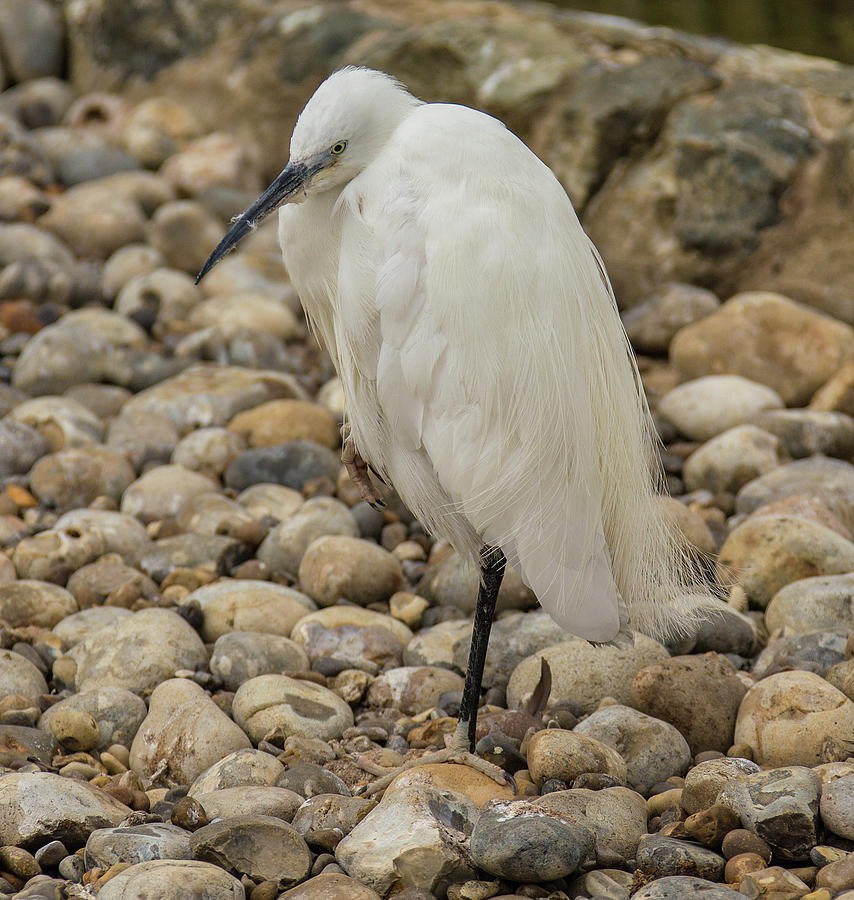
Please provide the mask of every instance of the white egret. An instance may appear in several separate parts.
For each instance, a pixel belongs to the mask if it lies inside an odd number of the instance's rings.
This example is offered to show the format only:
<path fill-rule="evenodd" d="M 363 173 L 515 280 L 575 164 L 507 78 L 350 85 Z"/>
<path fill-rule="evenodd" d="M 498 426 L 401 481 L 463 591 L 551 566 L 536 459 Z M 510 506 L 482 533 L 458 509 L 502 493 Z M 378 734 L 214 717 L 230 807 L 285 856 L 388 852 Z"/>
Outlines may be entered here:
<path fill-rule="evenodd" d="M 343 457 L 368 502 L 379 501 L 366 466 L 394 485 L 404 502 L 426 527 L 480 567 L 481 576 L 466 680 L 454 746 L 472 748 L 489 631 L 506 560 L 515 567 L 555 621 L 571 633 L 595 642 L 611 642 L 636 629 L 658 634 L 693 623 L 703 605 L 686 590 L 692 572 L 685 549 L 656 504 L 655 437 L 636 368 L 601 259 L 583 230 L 565 192 L 549 168 L 498 121 L 480 112 L 457 105 L 422 103 L 382 72 L 349 67 L 330 76 L 311 97 L 293 130 L 289 163 L 252 206 L 237 218 L 202 270 L 199 279 L 265 217 L 279 207 L 279 234 L 284 260 L 311 325 L 331 356 L 343 386 L 350 430 Z"/>

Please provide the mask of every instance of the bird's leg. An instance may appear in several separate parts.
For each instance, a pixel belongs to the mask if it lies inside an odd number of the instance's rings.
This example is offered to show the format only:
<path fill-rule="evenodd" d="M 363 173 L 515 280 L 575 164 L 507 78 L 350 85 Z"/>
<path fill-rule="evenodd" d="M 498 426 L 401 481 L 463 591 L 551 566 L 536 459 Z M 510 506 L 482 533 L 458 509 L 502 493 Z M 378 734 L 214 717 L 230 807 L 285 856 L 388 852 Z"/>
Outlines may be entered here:
<path fill-rule="evenodd" d="M 457 728 L 446 749 L 431 753 L 410 761 L 367 786 L 363 795 L 368 796 L 382 791 L 401 772 L 407 769 L 431 764 L 452 762 L 466 765 L 486 775 L 502 785 L 511 785 L 515 794 L 516 786 L 513 777 L 502 769 L 474 754 L 477 711 L 479 703 L 483 672 L 491 627 L 498 593 L 507 561 L 499 548 L 485 547 L 481 554 L 481 576 L 475 613 L 471 647 L 469 654 L 466 678 Z M 377 774 L 366 767 L 373 774 Z"/>
<path fill-rule="evenodd" d="M 477 717 L 483 673 L 491 628 L 498 594 L 506 566 L 506 559 L 500 548 L 486 547 L 481 552 L 481 570 L 467 670 L 457 728 L 450 745 L 451 749 L 464 750 L 474 754 Z"/>
<path fill-rule="evenodd" d="M 350 478 L 359 489 L 363 500 L 375 509 L 380 510 L 384 509 L 386 505 L 381 495 L 372 482 L 370 476 L 367 465 L 355 449 L 355 445 L 350 432 L 349 424 L 345 423 L 341 430 L 343 443 L 341 458 Z"/>

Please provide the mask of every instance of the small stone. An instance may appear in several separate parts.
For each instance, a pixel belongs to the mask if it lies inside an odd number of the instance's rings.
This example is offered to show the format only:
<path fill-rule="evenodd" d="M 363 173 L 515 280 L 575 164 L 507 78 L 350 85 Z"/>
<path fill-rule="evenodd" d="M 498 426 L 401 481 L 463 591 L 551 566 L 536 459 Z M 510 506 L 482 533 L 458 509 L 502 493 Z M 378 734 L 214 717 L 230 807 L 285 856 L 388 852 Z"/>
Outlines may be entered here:
<path fill-rule="evenodd" d="M 716 849 L 721 847 L 724 837 L 730 832 L 738 828 L 740 824 L 738 817 L 730 808 L 716 804 L 690 816 L 685 820 L 684 827 L 689 837 L 707 847 Z"/>
<path fill-rule="evenodd" d="M 327 740 L 340 737 L 344 729 L 354 723 L 351 708 L 333 692 L 307 681 L 299 681 L 283 675 L 270 674 L 247 680 L 236 692 L 233 703 L 234 719 L 256 743 L 264 739 L 268 733 L 278 728 L 285 736 L 293 734 Z"/>
<path fill-rule="evenodd" d="M 250 447 L 266 447 L 293 441 L 312 441 L 333 450 L 338 446 L 340 439 L 338 425 L 333 416 L 322 407 L 315 404 L 292 400 L 274 400 L 238 414 L 229 424 L 229 429 L 244 438 Z M 293 336 L 293 326 L 290 327 L 291 334 L 285 337 Z"/>
<path fill-rule="evenodd" d="M 787 454 L 796 459 L 819 454 L 847 459 L 854 455 L 854 419 L 841 413 L 805 409 L 788 410 L 776 410 L 758 414 L 753 421 L 759 428 L 778 437 Z"/>
<path fill-rule="evenodd" d="M 47 684 L 41 672 L 30 660 L 18 653 L 8 650 L 0 650 L 0 696 L 19 695 L 35 702 L 43 694 L 47 693 Z"/>
<path fill-rule="evenodd" d="M 452 619 L 427 627 L 420 628 L 404 648 L 403 661 L 405 665 L 414 666 L 424 665 L 429 666 L 437 666 L 461 671 L 455 662 L 456 656 L 456 649 L 466 638 L 470 638 L 472 627 L 471 621 L 467 619 Z M 493 628 L 500 623 L 495 622 Z"/>
<path fill-rule="evenodd" d="M 850 840 L 854 840 L 854 775 L 848 775 L 834 780 L 823 788 L 821 799 L 821 816 L 825 827 L 840 837 Z"/>
<path fill-rule="evenodd" d="M 300 630 L 300 642 L 312 665 L 319 671 L 321 666 L 326 674 L 336 674 L 344 668 L 362 668 L 374 674 L 381 668 L 401 666 L 402 646 L 386 627 L 379 626 L 342 625 L 328 628 L 315 621 L 304 624 Z"/>
<path fill-rule="evenodd" d="M 687 459 L 683 467 L 682 477 L 687 491 L 708 490 L 715 494 L 726 492 L 735 494 L 744 484 L 776 468 L 786 460 L 782 453 L 779 440 L 774 436 L 753 425 L 741 425 L 730 429 L 716 436 L 704 444 Z"/>
<path fill-rule="evenodd" d="M 426 666 L 418 667 L 404 666 L 388 670 L 377 677 L 370 686 L 367 700 L 370 705 L 381 708 L 395 707 L 408 715 L 416 715 L 437 705 L 439 697 L 447 691 L 461 691 L 464 685 L 462 677 L 446 669 Z"/>
<path fill-rule="evenodd" d="M 380 900 L 380 896 L 374 890 L 358 881 L 343 874 L 335 873 L 322 873 L 280 895 L 280 900 Z"/>
<path fill-rule="evenodd" d="M 589 772 L 601 772 L 614 776 L 622 782 L 626 781 L 626 763 L 618 753 L 610 747 L 588 736 L 561 729 L 547 729 L 534 734 L 528 744 L 528 766 L 532 779 L 538 785 L 553 777 L 565 783 L 572 783 L 579 775 Z"/>
<path fill-rule="evenodd" d="M 99 447 L 65 449 L 41 459 L 32 470 L 30 480 L 32 490 L 39 499 L 55 508 L 62 510 L 90 504 L 97 497 L 106 496 L 118 501 L 124 491 L 134 480 L 134 471 L 123 456 L 111 449 Z"/>
<path fill-rule="evenodd" d="M 765 841 L 754 833 L 743 828 L 737 828 L 728 832 L 722 842 L 721 851 L 725 858 L 729 859 L 741 855 L 757 856 L 763 861 L 763 865 L 769 865 L 772 855 L 771 849 Z"/>
<path fill-rule="evenodd" d="M 636 861 L 639 869 L 645 876 L 664 877 L 671 875 L 689 875 L 708 879 L 710 881 L 722 881 L 724 873 L 725 861 L 721 856 L 706 848 L 673 838 L 656 835 L 648 835 L 641 838 L 638 848 Z"/>
<path fill-rule="evenodd" d="M 93 748 L 99 743 L 100 733 L 97 722 L 92 716 L 81 710 L 68 707 L 55 712 L 50 718 L 50 728 L 55 738 L 70 752 L 85 751 Z"/>
<path fill-rule="evenodd" d="M 191 835 L 192 855 L 198 859 L 213 861 L 238 875 L 247 875 L 255 881 L 272 881 L 281 889 L 303 881 L 308 876 L 311 864 L 311 855 L 303 838 L 291 827 L 277 818 L 265 816 L 236 816 L 201 827 Z"/>
<path fill-rule="evenodd" d="M 235 751 L 214 763 L 196 778 L 190 787 L 188 796 L 193 797 L 233 787 L 252 785 L 275 785 L 277 780 L 284 770 L 284 766 L 274 756 L 259 750 L 246 748 Z"/>
<path fill-rule="evenodd" d="M 810 632 L 831 629 L 854 629 L 854 575 L 844 574 L 800 579 L 784 587 L 774 595 L 765 611 L 765 622 L 769 633 L 784 629 L 789 633 L 805 634 Z"/>
<path fill-rule="evenodd" d="M 240 540 L 222 535 L 180 534 L 173 537 L 166 537 L 153 542 L 140 558 L 139 566 L 150 578 L 164 585 L 165 596 L 168 597 L 166 580 L 169 575 L 179 570 L 194 570 L 203 572 L 207 580 L 232 570 L 247 558 L 249 551 L 247 545 Z"/>
<path fill-rule="evenodd" d="M 777 672 L 794 669 L 813 672 L 824 677 L 830 668 L 844 660 L 845 649 L 848 629 L 838 630 L 815 631 L 807 634 L 786 636 L 780 635 L 773 638 L 754 660 L 751 672 L 759 680 Z"/>
<path fill-rule="evenodd" d="M 751 898 L 773 898 L 777 900 L 797 900 L 809 893 L 809 887 L 793 873 L 779 866 L 775 866 L 743 875 L 739 883 L 739 893 Z"/>
<path fill-rule="evenodd" d="M 296 440 L 273 446 L 247 450 L 234 459 L 224 473 L 227 486 L 239 491 L 259 482 L 276 483 L 301 490 L 308 481 L 324 477 L 336 479 L 340 465 L 339 459 L 331 450 L 309 441 Z"/>
<path fill-rule="evenodd" d="M 112 878 L 98 892 L 99 900 L 143 900 L 147 897 L 156 897 L 160 900 L 184 900 L 191 895 L 206 896 L 220 900 L 244 900 L 245 892 L 241 882 L 225 871 L 220 866 L 190 859 L 186 860 L 152 860 L 134 865 Z"/>
<path fill-rule="evenodd" d="M 386 788 L 385 795 L 414 786 L 427 787 L 438 790 L 452 792 L 468 798 L 479 808 L 492 799 L 513 799 L 515 795 L 509 786 L 499 784 L 492 778 L 472 768 L 451 763 L 439 763 L 413 767 L 400 773 Z"/>
<path fill-rule="evenodd" d="M 344 536 L 325 536 L 316 539 L 307 549 L 299 568 L 300 583 L 307 594 L 321 606 L 330 606 L 342 598 L 365 606 L 386 600 L 402 586 L 403 578 L 400 565 L 394 556 L 371 542 Z"/>
<path fill-rule="evenodd" d="M 422 615 L 429 606 L 429 602 L 419 595 L 406 591 L 396 591 L 389 599 L 389 611 L 391 616 L 414 629 L 420 625 Z"/>
<path fill-rule="evenodd" d="M 118 554 L 110 553 L 100 557 L 97 561 L 77 570 L 68 580 L 67 589 L 75 598 L 81 610 L 97 609 L 102 612 L 107 609 L 121 608 L 135 610 L 160 604 L 160 593 L 152 579 L 130 566 L 126 565 Z M 62 624 L 68 623 L 68 618 Z"/>
<path fill-rule="evenodd" d="M 216 640 L 210 660 L 210 671 L 221 679 L 226 689 L 236 691 L 245 681 L 263 674 L 279 673 L 289 671 L 302 671 L 309 668 L 308 657 L 301 647 L 286 637 L 247 631 L 235 631 L 223 635 Z"/>
<path fill-rule="evenodd" d="M 702 900 L 743 900 L 744 895 L 725 886 L 713 883 L 705 879 L 692 876 L 668 876 L 657 879 L 641 888 L 632 896 L 634 900 L 687 900 L 695 898 Z"/>
<path fill-rule="evenodd" d="M 735 779 L 720 790 L 717 802 L 730 808 L 737 814 L 746 828 L 763 838 L 780 859 L 801 860 L 808 858 L 810 850 L 817 844 L 818 813 L 821 784 L 817 775 L 806 767 L 791 766 L 761 772 Z"/>
<path fill-rule="evenodd" d="M 494 875 L 514 881 L 547 881 L 568 876 L 593 852 L 595 840 L 592 830 L 578 824 L 570 818 L 526 800 L 494 800 L 487 803 L 476 823 L 471 838 L 472 857 L 479 867 Z"/>
<path fill-rule="evenodd" d="M 42 457 L 48 452 L 49 446 L 47 440 L 34 427 L 9 419 L 3 419 L 0 423 L 0 476 L 6 477 L 27 472 Z"/>
<path fill-rule="evenodd" d="M 80 533 L 95 532 L 103 539 L 106 553 L 117 553 L 128 566 L 134 566 L 150 546 L 150 541 L 143 526 L 133 517 L 107 510 L 91 509 L 78 509 L 65 513 L 57 521 L 53 529 L 60 532 L 74 530 Z"/>
<path fill-rule="evenodd" d="M 24 0 L 19 4 L 5 0 L 0 5 L 0 42 L 5 67 L 16 83 L 46 76 L 61 76 L 65 57 L 65 30 L 62 14 L 45 0 Z"/>
<path fill-rule="evenodd" d="M 204 807 L 209 820 L 239 815 L 251 815 L 274 816 L 287 822 L 291 821 L 296 811 L 305 799 L 292 790 L 278 786 L 256 785 L 243 785 L 239 787 L 222 788 L 208 793 L 199 793 L 193 797 Z"/>
<path fill-rule="evenodd" d="M 356 797 L 348 797 L 337 794 L 318 794 L 306 800 L 295 813 L 292 822 L 293 828 L 305 837 L 308 843 L 312 844 L 312 834 L 333 830 L 339 833 L 341 837 L 346 836 L 377 805 L 377 801 Z"/>
<path fill-rule="evenodd" d="M 681 800 L 682 807 L 688 815 L 702 811 L 715 803 L 719 793 L 726 785 L 747 775 L 760 772 L 758 765 L 750 760 L 739 758 L 720 758 L 699 763 L 686 774 Z"/>
<path fill-rule="evenodd" d="M 735 731 L 735 741 L 753 747 L 756 762 L 764 766 L 802 765 L 813 766 L 822 761 L 822 746 L 829 737 L 846 742 L 854 730 L 854 702 L 813 672 L 778 672 L 763 679 L 747 692 L 740 706 Z"/>
<path fill-rule="evenodd" d="M 834 892 L 834 896 L 840 896 L 836 892 L 846 891 L 854 887 L 854 853 L 849 853 L 845 857 L 821 868 L 816 876 L 815 884 L 817 888 L 827 888 Z"/>
<path fill-rule="evenodd" d="M 477 569 L 458 554 L 451 553 L 436 563 L 428 566 L 419 584 L 419 591 L 432 605 L 453 606 L 468 616 L 474 612 L 478 592 L 479 576 Z M 536 597 L 512 567 L 508 566 L 500 588 L 496 605 L 496 613 L 506 610 L 529 609 L 536 605 Z"/>
<path fill-rule="evenodd" d="M 122 499 L 122 512 L 128 515 L 132 515 L 144 522 L 176 516 L 184 503 L 195 495 L 212 491 L 217 486 L 209 478 L 175 465 L 164 465 L 149 470 L 126 489 Z"/>
<path fill-rule="evenodd" d="M 689 284 L 669 283 L 661 287 L 654 295 L 623 313 L 623 322 L 633 347 L 640 353 L 665 354 L 673 337 L 678 330 L 710 314 L 720 307 L 720 300 L 711 292 Z"/>
<path fill-rule="evenodd" d="M 21 579 L 0 585 L 0 617 L 10 628 L 33 626 L 50 629 L 64 618 L 77 611 L 77 604 L 71 594 L 61 587 L 36 580 Z"/>
<path fill-rule="evenodd" d="M 68 854 L 66 847 L 61 841 L 54 840 L 40 847 L 35 853 L 35 859 L 43 869 L 55 869 L 59 864 Z"/>
<path fill-rule="evenodd" d="M 369 634 L 375 629 L 384 629 L 398 645 L 407 645 L 413 641 L 413 633 L 406 625 L 390 616 L 360 607 L 348 605 L 336 605 L 308 613 L 301 618 L 293 628 L 290 638 L 305 649 L 311 642 L 315 624 L 322 626 L 325 631 L 333 632 L 346 626 L 354 626 L 365 631 Z"/>
<path fill-rule="evenodd" d="M 189 834 L 182 829 L 167 823 L 152 822 L 128 827 L 98 829 L 91 833 L 86 843 L 85 856 L 88 867 L 96 866 L 105 869 L 122 862 L 133 864 L 158 859 L 192 859 Z"/>
<path fill-rule="evenodd" d="M 178 800 L 172 810 L 171 820 L 173 824 L 188 831 L 194 831 L 210 823 L 204 807 L 196 800 L 188 795 Z"/>

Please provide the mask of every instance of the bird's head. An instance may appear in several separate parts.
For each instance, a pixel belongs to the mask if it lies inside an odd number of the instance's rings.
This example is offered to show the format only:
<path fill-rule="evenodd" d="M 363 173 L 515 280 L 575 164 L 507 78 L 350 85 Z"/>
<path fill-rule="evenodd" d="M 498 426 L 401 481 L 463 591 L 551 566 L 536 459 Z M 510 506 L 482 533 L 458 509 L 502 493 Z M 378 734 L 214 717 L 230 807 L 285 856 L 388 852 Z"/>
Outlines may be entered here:
<path fill-rule="evenodd" d="M 311 195 L 344 186 L 355 177 L 375 158 L 398 125 L 419 102 L 389 75 L 369 69 L 348 67 L 333 74 L 320 85 L 301 113 L 292 134 L 289 163 L 252 205 L 234 220 L 230 229 L 205 263 L 197 278 L 196 283 L 266 217 L 284 203 L 301 202 Z"/>

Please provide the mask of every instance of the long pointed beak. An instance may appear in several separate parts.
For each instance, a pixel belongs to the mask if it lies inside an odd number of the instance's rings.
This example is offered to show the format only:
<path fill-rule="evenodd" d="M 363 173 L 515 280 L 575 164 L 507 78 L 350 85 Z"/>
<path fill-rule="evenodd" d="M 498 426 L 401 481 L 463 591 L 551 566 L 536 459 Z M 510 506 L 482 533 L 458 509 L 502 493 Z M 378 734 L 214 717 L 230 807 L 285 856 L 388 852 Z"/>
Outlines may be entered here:
<path fill-rule="evenodd" d="M 289 163 L 285 168 L 265 190 L 252 205 L 234 220 L 232 226 L 205 262 L 196 279 L 196 284 L 224 257 L 238 246 L 240 241 L 256 227 L 259 223 L 283 204 L 289 201 L 306 183 L 316 170 L 302 163 Z"/>

